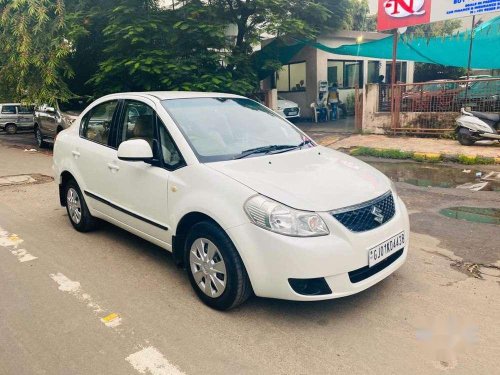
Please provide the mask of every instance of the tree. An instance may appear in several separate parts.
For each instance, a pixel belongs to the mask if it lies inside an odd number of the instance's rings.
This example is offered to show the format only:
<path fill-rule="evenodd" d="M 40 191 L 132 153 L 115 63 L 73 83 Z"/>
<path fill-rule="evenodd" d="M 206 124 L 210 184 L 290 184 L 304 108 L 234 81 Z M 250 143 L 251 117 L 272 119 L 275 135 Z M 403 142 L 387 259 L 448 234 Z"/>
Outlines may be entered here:
<path fill-rule="evenodd" d="M 0 55 L 2 63 L 0 67 L 0 83 L 3 87 L 4 95 L 9 95 L 11 100 L 18 100 L 28 102 L 53 101 L 57 98 L 67 98 L 71 94 L 64 79 L 74 75 L 67 62 L 73 47 L 70 41 L 73 34 L 79 30 L 68 28 L 65 19 L 65 6 L 63 0 L 40 0 L 36 1 L 24 0 L 0 0 Z"/>

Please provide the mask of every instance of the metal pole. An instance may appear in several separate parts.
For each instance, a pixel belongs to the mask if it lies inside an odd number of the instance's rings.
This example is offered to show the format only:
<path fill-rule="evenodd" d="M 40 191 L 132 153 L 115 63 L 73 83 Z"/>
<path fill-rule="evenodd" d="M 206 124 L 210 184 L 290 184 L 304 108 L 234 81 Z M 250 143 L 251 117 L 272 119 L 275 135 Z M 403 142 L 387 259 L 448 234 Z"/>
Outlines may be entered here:
<path fill-rule="evenodd" d="M 471 67 L 471 62 L 473 46 L 474 33 L 475 23 L 475 14 L 472 19 L 471 35 L 470 40 L 469 53 L 468 57 L 467 76 L 467 81 L 469 81 L 470 77 Z M 469 86 L 469 82 L 468 82 L 467 82 L 466 86 L 465 99 L 465 103 L 463 104 L 466 104 L 468 96 Z"/>
<path fill-rule="evenodd" d="M 395 102 L 396 98 L 395 95 L 396 73 L 397 56 L 398 34 L 398 30 L 396 29 L 394 30 L 393 39 L 392 64 L 391 67 L 391 122 L 392 122 L 391 126 L 394 131 L 397 126 L 396 120 L 395 109 Z"/>

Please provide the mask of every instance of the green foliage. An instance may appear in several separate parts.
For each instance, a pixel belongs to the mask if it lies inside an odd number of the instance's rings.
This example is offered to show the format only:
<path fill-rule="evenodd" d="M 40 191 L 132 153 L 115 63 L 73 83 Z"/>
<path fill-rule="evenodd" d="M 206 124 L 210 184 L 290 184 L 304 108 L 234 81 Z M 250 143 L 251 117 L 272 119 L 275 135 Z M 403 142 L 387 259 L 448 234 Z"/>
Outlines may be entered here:
<path fill-rule="evenodd" d="M 449 20 L 420 25 L 408 27 L 406 35 L 413 37 L 426 37 L 424 38 L 441 37 L 451 35 L 457 31 L 461 26 L 461 20 L 456 19 L 454 20 Z"/>
<path fill-rule="evenodd" d="M 66 37 L 78 32 L 67 27 L 65 20 L 65 5 L 63 0 L 0 0 L 0 84 L 2 88 L 2 95 L 12 100 L 29 102 L 54 101 L 56 97 L 65 98 L 71 96 L 65 80 L 74 74 L 67 63 L 67 58 L 72 50 L 72 42 Z"/>
<path fill-rule="evenodd" d="M 346 28 L 371 29 L 366 0 L 180 0 L 161 8 L 158 0 L 0 0 L 0 99 L 41 103 L 68 98 L 74 95 L 88 95 L 96 97 L 103 94 L 120 91 L 175 90 L 217 91 L 249 94 L 259 89 L 259 79 L 252 58 L 255 46 L 259 45 L 263 34 L 308 39 L 313 39 L 322 31 Z M 277 60 L 269 59 L 262 63 L 263 67 L 277 69 L 281 66 Z M 228 37 L 227 30 L 235 29 L 234 35 Z"/>
<path fill-rule="evenodd" d="M 378 149 L 366 147 L 360 147 L 353 150 L 350 154 L 353 156 L 369 156 L 382 158 L 397 159 L 410 159 L 413 157 L 413 153 L 399 150 L 395 149 Z"/>
<path fill-rule="evenodd" d="M 495 160 L 494 158 L 478 156 L 464 155 L 458 155 L 457 161 L 461 164 L 468 165 L 473 165 L 480 164 L 484 165 L 495 164 Z"/>
<path fill-rule="evenodd" d="M 465 68 L 444 66 L 435 64 L 419 63 L 415 63 L 415 69 L 414 82 L 424 82 L 432 80 L 445 79 L 457 79 L 462 76 L 466 75 L 467 70 Z"/>

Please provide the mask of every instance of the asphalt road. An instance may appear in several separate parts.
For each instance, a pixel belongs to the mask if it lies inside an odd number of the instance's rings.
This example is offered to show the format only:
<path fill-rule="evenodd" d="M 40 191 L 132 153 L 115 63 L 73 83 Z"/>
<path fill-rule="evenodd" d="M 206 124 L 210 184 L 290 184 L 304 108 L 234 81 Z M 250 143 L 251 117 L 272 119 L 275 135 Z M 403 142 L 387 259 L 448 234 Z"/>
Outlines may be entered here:
<path fill-rule="evenodd" d="M 463 205 L 500 208 L 500 194 L 496 192 L 473 192 L 451 189 L 421 188 L 399 183 L 398 188 L 411 213 L 412 235 L 408 261 L 399 271 L 367 291 L 344 299 L 313 303 L 301 303 L 255 298 L 237 309 L 224 313 L 211 310 L 198 301 L 183 270 L 177 269 L 167 252 L 111 225 L 103 224 L 96 232 L 81 234 L 72 229 L 65 210 L 58 204 L 56 183 L 0 187 L 0 374 L 197 374 L 431 374 L 453 369 L 452 374 L 498 374 L 498 354 L 500 350 L 500 326 L 497 321 L 500 304 L 500 227 L 495 225 L 467 223 L 439 216 L 440 207 Z M 51 175 L 51 151 L 28 152 L 33 141 L 0 135 L 0 177 L 25 173 Z"/>

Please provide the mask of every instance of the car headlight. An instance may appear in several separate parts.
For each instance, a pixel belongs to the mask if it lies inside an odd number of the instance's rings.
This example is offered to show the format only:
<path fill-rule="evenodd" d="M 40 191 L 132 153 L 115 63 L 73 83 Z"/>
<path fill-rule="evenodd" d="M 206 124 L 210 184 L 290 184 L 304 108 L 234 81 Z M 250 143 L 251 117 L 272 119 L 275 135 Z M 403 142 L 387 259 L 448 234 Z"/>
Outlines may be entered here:
<path fill-rule="evenodd" d="M 251 198 L 245 203 L 244 208 L 251 221 L 256 225 L 273 232 L 288 236 L 303 237 L 309 237 L 324 236 L 329 234 L 328 227 L 319 215 L 313 212 L 303 211 L 297 210 L 286 206 L 263 196 L 258 195 Z"/>

